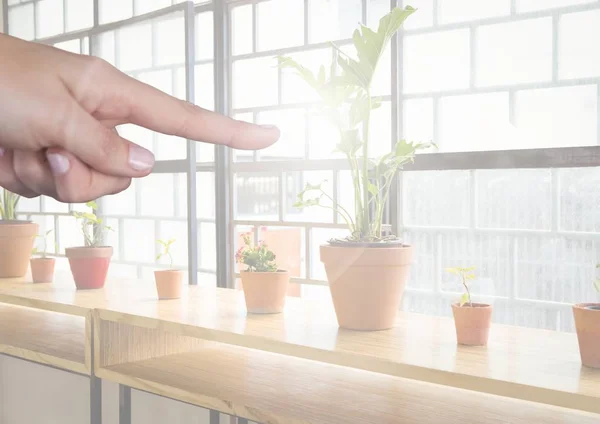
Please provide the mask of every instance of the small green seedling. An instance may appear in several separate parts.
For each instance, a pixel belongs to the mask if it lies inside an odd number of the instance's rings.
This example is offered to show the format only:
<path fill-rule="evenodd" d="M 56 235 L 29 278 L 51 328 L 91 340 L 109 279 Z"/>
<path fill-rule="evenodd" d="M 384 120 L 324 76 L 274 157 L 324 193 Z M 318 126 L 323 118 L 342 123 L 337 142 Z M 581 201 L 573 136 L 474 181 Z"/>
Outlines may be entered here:
<path fill-rule="evenodd" d="M 98 247 L 102 240 L 102 234 L 104 230 L 112 231 L 111 227 L 103 224 L 102 218 L 97 217 L 95 214 L 98 208 L 96 201 L 91 201 L 86 203 L 86 206 L 92 209 L 92 212 L 73 212 L 74 217 L 81 221 L 83 235 L 85 242 L 85 246 L 90 247 Z"/>
<path fill-rule="evenodd" d="M 594 283 L 594 286 L 597 292 L 600 293 L 600 279 L 596 279 Z M 597 264 L 596 267 L 597 269 L 600 268 L 600 264 Z"/>
<path fill-rule="evenodd" d="M 3 189 L 3 194 L 0 200 L 0 218 L 3 220 L 16 220 L 16 209 L 20 199 L 20 196 L 5 189 Z"/>
<path fill-rule="evenodd" d="M 160 239 L 156 241 L 162 246 L 162 251 L 156 257 L 157 261 L 164 256 L 166 256 L 169 258 L 170 268 L 173 268 L 173 259 L 171 254 L 170 249 L 172 245 L 175 241 L 175 239 L 171 239 L 167 241 L 161 240 Z"/>
<path fill-rule="evenodd" d="M 32 255 L 39 254 L 41 254 L 41 257 L 45 258 L 47 256 L 48 236 L 53 232 L 53 228 L 45 232 L 45 234 L 35 236 L 38 238 L 42 238 L 43 240 L 43 249 L 40 251 L 36 246 L 32 251 Z M 58 244 L 54 242 L 55 250 L 56 251 L 58 251 Z"/>
<path fill-rule="evenodd" d="M 472 307 L 472 302 L 469 287 L 467 282 L 475 279 L 475 275 L 474 273 L 475 267 L 457 267 L 453 268 L 447 268 L 446 271 L 452 274 L 460 276 L 462 285 L 463 285 L 466 291 L 461 297 L 460 302 L 461 307 L 467 303 Z"/>

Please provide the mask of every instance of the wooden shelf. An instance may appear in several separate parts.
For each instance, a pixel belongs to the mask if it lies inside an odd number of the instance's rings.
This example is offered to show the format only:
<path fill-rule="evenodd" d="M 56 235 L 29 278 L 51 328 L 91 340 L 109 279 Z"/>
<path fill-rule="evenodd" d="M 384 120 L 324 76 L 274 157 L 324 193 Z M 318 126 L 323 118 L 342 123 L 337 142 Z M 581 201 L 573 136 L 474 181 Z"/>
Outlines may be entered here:
<path fill-rule="evenodd" d="M 400 314 L 395 329 L 377 332 L 355 332 L 338 329 L 331 303 L 313 303 L 300 299 L 288 298 L 285 312 L 277 315 L 246 315 L 243 293 L 235 290 L 200 287 L 191 287 L 181 299 L 162 301 L 147 298 L 143 301 L 122 303 L 96 312 L 99 319 L 249 348 L 426 382 L 596 413 L 600 413 L 600 370 L 592 370 L 581 366 L 575 334 L 571 334 L 500 325 L 493 326 L 488 347 L 465 347 L 456 345 L 454 325 L 451 319 L 404 313 Z"/>
<path fill-rule="evenodd" d="M 598 424 L 598 415 L 467 391 L 291 357 L 229 345 L 206 342 L 193 352 L 176 354 L 100 368 L 96 373 L 99 377 L 135 388 L 263 423 L 378 424 L 412 422 L 437 424 L 502 423 L 518 424 L 549 423 Z"/>
<path fill-rule="evenodd" d="M 83 317 L 51 312 L 24 307 L 0 304 L 0 352 L 9 355 L 83 374 L 89 374 L 92 366 L 86 359 L 86 344 L 89 344 L 89 336 L 86 332 L 86 323 Z"/>

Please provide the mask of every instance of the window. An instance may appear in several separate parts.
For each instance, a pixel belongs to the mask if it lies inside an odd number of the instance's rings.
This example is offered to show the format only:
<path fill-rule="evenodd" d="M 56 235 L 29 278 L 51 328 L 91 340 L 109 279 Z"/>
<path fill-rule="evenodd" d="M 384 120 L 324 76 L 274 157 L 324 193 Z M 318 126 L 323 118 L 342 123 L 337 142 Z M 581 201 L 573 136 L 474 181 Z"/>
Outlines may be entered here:
<path fill-rule="evenodd" d="M 574 331 L 569 303 L 593 296 L 592 282 L 599 255 L 600 220 L 594 213 L 600 202 L 594 190 L 600 177 L 599 162 L 581 156 L 600 143 L 600 55 L 594 41 L 600 36 L 600 4 L 587 0 L 503 0 L 491 2 L 414 0 L 397 2 L 418 8 L 398 36 L 397 51 L 386 50 L 374 84 L 374 94 L 382 96 L 382 106 L 373 118 L 372 137 L 375 153 L 386 152 L 397 138 L 436 141 L 439 152 L 426 152 L 398 178 L 398 208 L 392 208 L 386 222 L 418 249 L 402 308 L 431 314 L 450 315 L 449 301 L 458 287 L 442 270 L 448 266 L 475 265 L 479 270 L 474 292 L 495 302 L 495 322 Z M 145 278 L 154 266 L 154 238 L 175 237 L 178 241 L 175 253 L 177 265 L 193 264 L 202 283 L 234 285 L 236 265 L 217 258 L 232 257 L 242 232 L 253 231 L 256 238 L 285 241 L 294 281 L 302 285 L 295 295 L 318 299 L 329 297 L 317 247 L 332 237 L 344 235 L 344 226 L 330 210 L 294 209 L 295 197 L 305 184 L 325 181 L 326 191 L 343 206 L 354 202 L 345 160 L 333 152 L 337 134 L 311 109 L 316 99 L 292 74 L 276 69 L 275 55 L 288 54 L 314 70 L 334 59 L 330 39 L 349 53 L 353 52 L 351 35 L 358 21 L 373 27 L 390 8 L 390 0 L 265 0 L 223 2 L 228 25 L 218 19 L 213 2 L 196 2 L 192 12 L 177 0 L 99 0 L 97 17 L 89 0 L 9 0 L 6 18 L 10 34 L 76 52 L 100 56 L 128 74 L 180 98 L 193 98 L 197 104 L 249 122 L 277 124 L 283 132 L 278 144 L 260 151 L 233 151 L 217 156 L 215 146 L 192 143 L 133 127 L 118 128 L 122 135 L 153 150 L 159 162 L 152 176 L 135 182 L 126 192 L 102 199 L 102 212 L 117 230 L 110 235 L 116 254 L 114 273 Z M 56 230 L 59 252 L 79 237 L 68 213 L 82 205 L 63 205 L 46 198 L 23 201 L 21 212 Z M 186 38 L 185 19 L 194 19 L 193 40 Z M 217 235 L 229 234 L 231 243 L 217 243 Z M 194 44 L 194 60 L 187 55 L 186 42 Z M 215 31 L 231 43 L 214 38 Z M 194 91 L 185 82 L 194 80 Z"/>

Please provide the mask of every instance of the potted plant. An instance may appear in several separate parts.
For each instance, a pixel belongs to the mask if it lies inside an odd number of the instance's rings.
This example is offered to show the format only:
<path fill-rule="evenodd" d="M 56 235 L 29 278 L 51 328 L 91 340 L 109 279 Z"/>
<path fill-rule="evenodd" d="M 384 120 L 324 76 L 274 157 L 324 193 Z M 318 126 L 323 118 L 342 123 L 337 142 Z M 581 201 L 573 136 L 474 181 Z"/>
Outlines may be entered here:
<path fill-rule="evenodd" d="M 251 313 L 265 314 L 270 313 L 281 313 L 284 307 L 289 283 L 289 275 L 287 271 L 278 269 L 276 262 L 276 257 L 273 252 L 269 250 L 265 244 L 261 242 L 254 247 L 251 242 L 249 233 L 243 235 L 244 245 L 236 252 L 236 259 L 238 263 L 246 265 L 247 269 L 240 272 L 247 311 Z"/>
<path fill-rule="evenodd" d="M 157 291 L 159 299 L 175 299 L 181 296 L 182 281 L 183 273 L 181 270 L 173 269 L 173 260 L 170 249 L 175 240 L 174 238 L 167 241 L 159 240 L 156 241 L 161 245 L 162 249 L 161 252 L 157 255 L 156 260 L 158 261 L 164 256 L 168 257 L 170 265 L 169 269 L 163 270 L 154 270 Z"/>
<path fill-rule="evenodd" d="M 481 346 L 487 345 L 491 320 L 492 308 L 490 304 L 478 303 L 473 303 L 471 297 L 468 282 L 475 278 L 474 271 L 476 267 L 458 267 L 446 269 L 452 274 L 458 275 L 465 291 L 461 297 L 460 302 L 452 304 L 452 308 L 456 330 L 456 335 L 458 344 L 466 345 Z"/>
<path fill-rule="evenodd" d="M 50 229 L 43 235 L 37 236 L 43 238 L 43 248 L 41 251 L 35 247 L 32 252 L 32 255 L 40 254 L 40 257 L 32 257 L 30 260 L 32 279 L 34 283 L 49 283 L 53 281 L 55 265 L 55 258 L 51 257 L 47 257 L 47 238 L 54 230 Z"/>
<path fill-rule="evenodd" d="M 583 365 L 592 368 L 600 368 L 600 302 L 594 303 L 581 303 L 573 305 L 573 311 L 581 359 Z M 600 280 L 594 282 L 595 289 L 600 295 Z M 600 269 L 600 263 L 595 267 Z"/>
<path fill-rule="evenodd" d="M 0 201 L 0 278 L 21 278 L 25 276 L 27 272 L 31 253 L 34 243 L 35 237 L 38 232 L 39 225 L 31 221 L 16 220 L 16 209 L 21 196 L 4 189 Z"/>
<path fill-rule="evenodd" d="M 347 225 L 350 234 L 342 239 L 335 239 L 320 247 L 320 258 L 324 265 L 339 326 L 344 328 L 358 330 L 382 330 L 391 328 L 394 324 L 413 256 L 413 248 L 394 234 L 384 233 L 383 222 L 389 192 L 398 173 L 406 163 L 413 162 L 417 150 L 429 148 L 434 143 L 415 143 L 402 140 L 396 143 L 392 151 L 378 158 L 372 158 L 370 154 L 369 131 L 372 111 L 381 105 L 381 99 L 371 95 L 371 85 L 380 59 L 391 39 L 415 9 L 409 6 L 405 8 L 396 8 L 380 19 L 377 32 L 361 25 L 352 36 L 358 59 L 353 59 L 332 42 L 337 55 L 328 73 L 323 65 L 317 74 L 288 57 L 278 57 L 278 64 L 281 69 L 290 68 L 318 94 L 323 111 L 340 135 L 336 151 L 343 154 L 348 161 L 353 182 L 354 202 L 354 215 L 335 201 L 323 189 L 321 184 L 308 184 L 299 194 L 295 206 L 301 208 L 316 206 L 334 209 Z"/>
<path fill-rule="evenodd" d="M 73 212 L 73 214 L 81 223 L 81 228 L 84 238 L 84 246 L 65 248 L 65 254 L 69 261 L 70 267 L 77 289 L 92 289 L 103 288 L 106 277 L 113 251 L 112 246 L 105 246 L 101 245 L 104 231 L 112 229 L 108 226 L 104 225 L 103 220 L 96 216 L 97 206 L 96 201 L 92 201 L 85 204 L 93 211 L 89 212 Z"/>

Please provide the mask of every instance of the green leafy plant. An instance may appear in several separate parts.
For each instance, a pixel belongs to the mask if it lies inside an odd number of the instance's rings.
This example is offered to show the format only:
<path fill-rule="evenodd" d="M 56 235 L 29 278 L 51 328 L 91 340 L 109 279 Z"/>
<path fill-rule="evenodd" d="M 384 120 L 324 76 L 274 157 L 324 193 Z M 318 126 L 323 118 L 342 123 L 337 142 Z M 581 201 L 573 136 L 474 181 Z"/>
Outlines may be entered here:
<path fill-rule="evenodd" d="M 47 256 L 48 238 L 48 237 L 53 231 L 53 229 L 51 229 L 47 231 L 42 235 L 37 235 L 36 238 L 42 238 L 43 240 L 43 249 L 41 250 L 36 247 L 32 250 L 32 255 L 39 254 L 44 258 Z M 54 243 L 55 249 L 55 251 L 58 251 L 58 247 L 57 243 Z"/>
<path fill-rule="evenodd" d="M 240 247 L 236 253 L 236 260 L 237 262 L 248 266 L 247 271 L 250 272 L 274 272 L 278 271 L 275 254 L 267 248 L 266 244 L 262 242 L 255 246 L 253 246 L 250 240 L 250 233 L 243 234 L 244 245 Z"/>
<path fill-rule="evenodd" d="M 467 303 L 472 307 L 472 302 L 468 282 L 475 279 L 475 275 L 474 273 L 475 267 L 456 267 L 454 268 L 447 268 L 446 271 L 452 274 L 460 276 L 461 283 L 464 287 L 466 291 L 461 297 L 460 302 L 461 307 Z"/>
<path fill-rule="evenodd" d="M 0 200 L 0 216 L 2 220 L 16 220 L 16 209 L 20 199 L 20 196 L 5 189 L 3 189 L 3 194 Z"/>
<path fill-rule="evenodd" d="M 167 241 L 165 241 L 160 239 L 156 241 L 162 246 L 162 249 L 160 253 L 156 256 L 156 261 L 160 260 L 163 256 L 167 256 L 169 258 L 170 268 L 173 268 L 173 259 L 170 250 L 171 247 L 175 241 L 175 239 L 171 239 Z"/>
<path fill-rule="evenodd" d="M 86 202 L 86 206 L 90 208 L 93 212 L 73 212 L 73 216 L 81 222 L 81 227 L 84 238 L 85 246 L 88 247 L 98 247 L 102 241 L 102 236 L 105 231 L 112 231 L 111 227 L 104 224 L 102 218 L 96 217 L 96 212 L 98 208 L 95 201 Z"/>
<path fill-rule="evenodd" d="M 322 65 L 317 74 L 288 57 L 278 56 L 278 66 L 282 69 L 292 69 L 319 97 L 321 110 L 331 121 L 339 133 L 339 142 L 335 151 L 342 153 L 349 162 L 354 189 L 354 219 L 347 209 L 336 203 L 323 189 L 321 184 L 309 184 L 299 193 L 295 208 L 318 206 L 336 210 L 348 227 L 351 235 L 344 240 L 351 242 L 383 242 L 398 239 L 394 235 L 382 236 L 383 218 L 391 187 L 397 173 L 406 164 L 414 161 L 416 152 L 436 145 L 432 143 L 419 143 L 402 140 L 398 141 L 392 151 L 378 158 L 371 158 L 369 154 L 369 132 L 371 121 L 371 112 L 381 106 L 381 98 L 372 96 L 371 87 L 378 64 L 389 42 L 405 21 L 416 9 L 409 6 L 403 8 L 396 8 L 380 19 L 377 32 L 363 25 L 354 31 L 353 42 L 357 59 L 352 58 L 336 45 L 331 43 L 337 54 L 328 72 Z M 323 203 L 326 199 L 332 206 Z"/>

